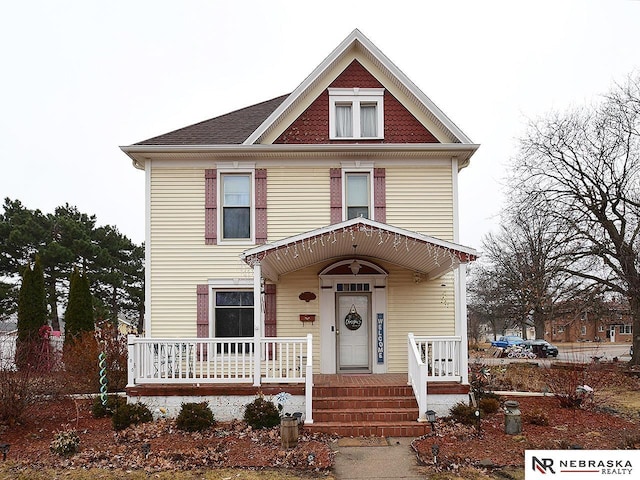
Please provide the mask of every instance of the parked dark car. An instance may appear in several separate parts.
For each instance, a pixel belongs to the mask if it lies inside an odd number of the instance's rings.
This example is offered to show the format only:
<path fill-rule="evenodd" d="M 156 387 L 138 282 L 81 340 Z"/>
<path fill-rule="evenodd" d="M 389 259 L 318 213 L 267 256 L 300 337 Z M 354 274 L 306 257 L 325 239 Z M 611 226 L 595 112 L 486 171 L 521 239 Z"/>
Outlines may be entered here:
<path fill-rule="evenodd" d="M 523 342 L 523 346 L 532 351 L 540 358 L 553 357 L 557 357 L 559 352 L 557 347 L 542 339 L 537 339 L 535 340 L 528 340 Z"/>
<path fill-rule="evenodd" d="M 491 342 L 491 345 L 494 347 L 506 348 L 511 346 L 518 345 L 522 344 L 524 341 L 521 337 L 517 336 L 501 336 L 496 340 Z"/>

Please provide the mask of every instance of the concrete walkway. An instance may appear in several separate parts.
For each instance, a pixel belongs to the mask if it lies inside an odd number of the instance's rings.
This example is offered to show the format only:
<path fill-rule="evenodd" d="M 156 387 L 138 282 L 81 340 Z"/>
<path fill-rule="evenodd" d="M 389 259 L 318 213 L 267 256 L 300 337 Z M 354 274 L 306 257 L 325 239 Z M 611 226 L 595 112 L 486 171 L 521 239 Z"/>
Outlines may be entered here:
<path fill-rule="evenodd" d="M 366 479 L 371 480 L 385 479 L 422 480 L 427 478 L 425 474 L 420 472 L 421 468 L 417 464 L 416 456 L 410 445 L 414 438 L 397 437 L 399 438 L 373 438 L 369 439 L 341 438 L 333 447 L 337 451 L 334 461 L 334 467 L 333 472 L 336 480 Z"/>

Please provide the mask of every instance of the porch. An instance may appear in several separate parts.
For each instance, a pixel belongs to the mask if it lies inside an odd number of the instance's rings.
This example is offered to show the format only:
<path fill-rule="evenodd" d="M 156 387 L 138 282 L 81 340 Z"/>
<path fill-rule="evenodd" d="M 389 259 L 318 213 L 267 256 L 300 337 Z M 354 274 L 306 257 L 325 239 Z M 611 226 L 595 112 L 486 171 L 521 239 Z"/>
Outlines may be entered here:
<path fill-rule="evenodd" d="M 466 370 L 467 361 L 460 337 L 420 337 L 409 334 L 407 338 L 408 372 L 379 374 L 313 374 L 312 337 L 290 338 L 266 337 L 261 338 L 193 339 L 157 339 L 129 336 L 127 396 L 143 401 L 153 407 L 171 410 L 185 401 L 209 401 L 212 407 L 218 406 L 233 418 L 242 418 L 242 408 L 259 393 L 269 396 L 285 391 L 292 395 L 291 403 L 284 409 L 304 412 L 305 425 L 317 423 L 317 430 L 324 426 L 333 433 L 352 431 L 387 431 L 394 426 L 406 430 L 417 422 L 424 422 L 426 409 L 433 409 L 443 415 L 457 398 L 468 393 Z M 415 427 L 408 430 L 415 433 Z"/>

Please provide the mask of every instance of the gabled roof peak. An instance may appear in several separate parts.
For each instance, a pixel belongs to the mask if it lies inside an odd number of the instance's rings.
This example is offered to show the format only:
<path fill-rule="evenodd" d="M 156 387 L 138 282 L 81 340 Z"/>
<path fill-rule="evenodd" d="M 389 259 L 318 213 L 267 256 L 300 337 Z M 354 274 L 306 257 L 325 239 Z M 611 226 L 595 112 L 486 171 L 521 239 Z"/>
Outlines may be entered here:
<path fill-rule="evenodd" d="M 249 144 L 260 143 L 286 116 L 290 112 L 311 92 L 320 85 L 328 83 L 326 77 L 333 72 L 334 68 L 348 56 L 355 58 L 360 54 L 383 73 L 392 85 L 401 92 L 423 112 L 442 131 L 445 138 L 440 139 L 442 143 L 455 143 L 472 144 L 471 140 L 394 64 L 358 29 L 356 28 L 336 47 L 288 97 L 245 141 L 245 145 Z"/>

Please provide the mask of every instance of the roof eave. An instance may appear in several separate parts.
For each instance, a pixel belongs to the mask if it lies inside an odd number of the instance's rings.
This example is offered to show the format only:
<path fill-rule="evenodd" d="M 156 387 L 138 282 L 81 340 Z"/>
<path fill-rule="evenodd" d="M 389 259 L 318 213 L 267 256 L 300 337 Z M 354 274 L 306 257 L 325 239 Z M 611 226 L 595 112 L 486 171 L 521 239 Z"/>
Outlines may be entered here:
<path fill-rule="evenodd" d="M 132 159 L 134 167 L 144 169 L 145 162 L 161 155 L 166 157 L 173 154 L 201 156 L 203 154 L 219 158 L 243 156 L 249 154 L 256 157 L 278 154 L 291 155 L 302 154 L 306 155 L 315 154 L 319 156 L 344 153 L 353 154 L 386 155 L 390 153 L 399 154 L 441 154 L 446 157 L 458 157 L 460 169 L 468 164 L 470 158 L 479 147 L 479 144 L 468 144 L 416 143 L 414 144 L 272 144 L 238 145 L 139 145 L 121 146 L 120 149 Z"/>

